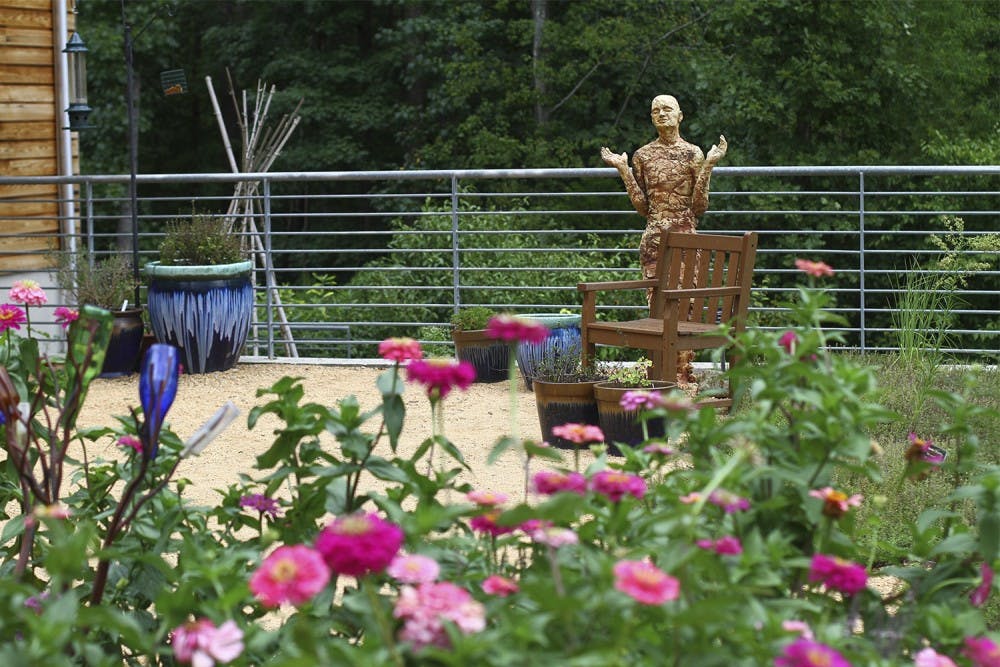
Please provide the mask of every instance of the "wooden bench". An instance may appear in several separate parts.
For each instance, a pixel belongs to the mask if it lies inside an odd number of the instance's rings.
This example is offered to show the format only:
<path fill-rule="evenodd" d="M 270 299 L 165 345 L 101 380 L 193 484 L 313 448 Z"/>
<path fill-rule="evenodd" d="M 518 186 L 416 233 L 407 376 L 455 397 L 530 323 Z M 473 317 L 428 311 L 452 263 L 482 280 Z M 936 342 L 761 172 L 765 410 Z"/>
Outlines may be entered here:
<path fill-rule="evenodd" d="M 672 232 L 662 232 L 655 279 L 581 283 L 577 287 L 583 296 L 581 329 L 583 364 L 594 358 L 597 344 L 647 350 L 652 361 L 649 378 L 676 382 L 678 351 L 724 348 L 729 345 L 729 337 L 745 329 L 757 243 L 757 234 L 749 231 L 742 236 L 729 236 Z M 601 321 L 597 319 L 597 293 L 651 288 L 653 292 L 648 317 L 625 321 Z M 702 399 L 701 404 L 724 408 L 732 407 L 732 388 L 730 383 L 727 396 Z"/>

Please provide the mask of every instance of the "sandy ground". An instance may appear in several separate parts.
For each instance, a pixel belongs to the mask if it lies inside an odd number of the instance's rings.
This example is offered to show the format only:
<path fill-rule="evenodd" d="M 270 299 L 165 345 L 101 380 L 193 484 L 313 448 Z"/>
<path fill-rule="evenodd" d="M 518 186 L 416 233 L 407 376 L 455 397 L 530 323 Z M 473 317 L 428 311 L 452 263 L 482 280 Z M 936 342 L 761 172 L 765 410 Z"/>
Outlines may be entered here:
<path fill-rule="evenodd" d="M 252 431 L 246 427 L 250 409 L 271 399 L 256 396 L 257 389 L 270 387 L 283 376 L 303 377 L 304 401 L 333 406 L 346 395 L 355 395 L 364 411 L 378 406 L 381 400 L 374 381 L 385 368 L 375 367 L 257 363 L 242 362 L 229 371 L 200 375 L 183 375 L 180 379 L 177 397 L 167 417 L 167 424 L 184 440 L 229 399 L 242 411 L 238 419 L 199 456 L 183 461 L 176 475 L 192 481 L 184 495 L 198 504 L 214 504 L 219 497 L 213 490 L 238 482 L 240 473 L 262 477 L 253 470 L 254 459 L 271 445 L 278 420 L 263 417 Z M 489 384 L 473 384 L 468 391 L 449 394 L 444 404 L 445 434 L 462 452 L 473 471 L 466 477 L 474 487 L 507 493 L 519 500 L 523 493 L 523 463 L 519 455 L 511 451 L 489 466 L 485 460 L 499 437 L 512 431 L 511 406 L 508 381 Z M 77 425 L 82 426 L 113 425 L 112 416 L 128 414 L 129 408 L 138 405 L 138 375 L 122 378 L 98 379 L 93 382 Z M 404 455 L 432 433 L 430 406 L 420 385 L 405 388 L 406 420 L 399 452 Z M 541 439 L 534 397 L 519 380 L 517 390 L 516 427 L 521 438 Z M 103 445 L 89 450 L 89 454 L 108 458 L 122 455 L 107 437 Z M 581 458 L 582 466 L 593 459 L 585 452 Z M 382 455 L 391 455 L 386 442 Z M 373 422 L 367 430 L 374 431 L 379 425 Z M 336 443 L 331 436 L 327 441 L 334 448 Z"/>

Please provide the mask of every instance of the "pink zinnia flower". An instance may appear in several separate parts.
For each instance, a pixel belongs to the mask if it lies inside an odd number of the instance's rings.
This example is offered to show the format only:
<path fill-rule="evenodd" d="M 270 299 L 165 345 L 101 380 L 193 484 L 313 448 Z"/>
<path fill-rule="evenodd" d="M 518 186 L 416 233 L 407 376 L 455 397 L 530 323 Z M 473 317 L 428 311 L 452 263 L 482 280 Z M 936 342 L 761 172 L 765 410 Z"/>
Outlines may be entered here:
<path fill-rule="evenodd" d="M 418 359 L 412 361 L 407 367 L 407 380 L 416 382 L 425 386 L 428 396 L 434 399 L 443 399 L 455 388 L 465 391 L 475 380 L 475 370 L 472 364 L 468 362 L 448 359 Z"/>
<path fill-rule="evenodd" d="M 138 438 L 130 435 L 123 435 L 118 439 L 117 444 L 120 447 L 124 447 L 133 449 L 138 453 L 142 453 L 142 443 Z"/>
<path fill-rule="evenodd" d="M 976 607 L 982 606 L 988 599 L 990 595 L 994 578 L 994 573 L 991 567 L 984 561 L 980 567 L 981 576 L 982 580 L 980 584 L 970 595 L 970 603 Z"/>
<path fill-rule="evenodd" d="M 725 536 L 717 540 L 705 539 L 696 541 L 696 545 L 700 548 L 713 551 L 721 555 L 737 555 L 741 554 L 743 550 L 739 539 L 733 536 Z"/>
<path fill-rule="evenodd" d="M 12 329 L 20 330 L 20 325 L 26 322 L 26 314 L 21 308 L 8 304 L 2 304 L 0 307 L 0 333 Z"/>
<path fill-rule="evenodd" d="M 302 604 L 318 593 L 329 581 L 330 573 L 321 555 L 318 551 L 304 545 L 280 546 L 265 559 L 249 580 L 249 588 L 265 607 L 275 607 L 286 601 L 294 605 Z"/>
<path fill-rule="evenodd" d="M 47 296 L 45 292 L 36 281 L 32 280 L 15 281 L 9 293 L 9 297 L 12 302 L 30 306 L 37 306 L 47 304 Z"/>
<path fill-rule="evenodd" d="M 501 505 L 506 502 L 510 497 L 506 494 L 497 492 L 482 490 L 474 490 L 466 493 L 466 498 L 472 502 L 482 506 L 494 506 Z"/>
<path fill-rule="evenodd" d="M 806 622 L 798 620 L 787 620 L 782 622 L 782 629 L 788 632 L 796 633 L 802 638 L 812 640 L 813 638 L 813 634 L 810 627 Z"/>
<path fill-rule="evenodd" d="M 933 649 L 929 647 L 923 649 L 914 656 L 914 667 L 956 667 L 956 664 L 948 656 L 938 653 Z"/>
<path fill-rule="evenodd" d="M 817 553 L 812 557 L 809 576 L 810 581 L 822 583 L 828 588 L 851 595 L 865 589 L 867 580 L 867 573 L 863 565 L 835 557 Z"/>
<path fill-rule="evenodd" d="M 836 519 L 840 518 L 848 511 L 850 507 L 856 507 L 860 506 L 863 496 L 859 494 L 848 496 L 843 492 L 834 490 L 832 487 L 823 487 L 825 488 L 810 491 L 809 496 L 824 500 L 824 505 L 822 511 L 823 515 Z"/>
<path fill-rule="evenodd" d="M 921 438 L 914 432 L 909 432 L 908 437 L 910 445 L 904 455 L 907 462 L 906 476 L 912 481 L 919 481 L 925 479 L 931 471 L 937 470 L 945 458 L 938 449 L 933 447 L 933 441 L 929 438 L 925 439 Z"/>
<path fill-rule="evenodd" d="M 559 437 L 576 444 L 585 444 L 593 442 L 603 442 L 605 437 L 601 429 L 597 426 L 580 423 L 566 423 L 552 428 L 552 435 Z"/>
<path fill-rule="evenodd" d="M 530 532 L 531 539 L 536 542 L 557 549 L 569 545 L 577 544 L 579 541 L 577 534 L 571 529 L 552 526 L 542 526 Z"/>
<path fill-rule="evenodd" d="M 739 496 L 727 490 L 719 489 L 712 492 L 708 497 L 708 501 L 720 507 L 728 514 L 743 510 L 749 509 L 750 503 L 748 499 Z"/>
<path fill-rule="evenodd" d="M 209 619 L 204 618 L 178 627 L 171 634 L 171 642 L 176 660 L 183 664 L 192 664 L 196 667 L 212 667 L 217 663 L 222 664 L 230 662 L 239 656 L 243 650 L 243 631 L 230 619 L 217 628 Z"/>
<path fill-rule="evenodd" d="M 781 655 L 776 657 L 774 663 L 775 667 L 851 667 L 850 663 L 836 650 L 823 644 L 805 638 L 801 638 L 785 647 Z"/>
<path fill-rule="evenodd" d="M 819 278 L 820 277 L 835 275 L 833 269 L 825 263 L 803 259 L 795 259 L 795 267 L 811 276 Z"/>
<path fill-rule="evenodd" d="M 990 639 L 986 637 L 966 637 L 964 641 L 964 647 L 961 654 L 971 660 L 976 667 L 996 667 L 1000 666 L 1000 647 Z"/>
<path fill-rule="evenodd" d="M 379 344 L 378 353 L 382 358 L 399 363 L 410 360 L 417 360 L 422 359 L 423 355 L 422 349 L 418 341 L 412 338 L 406 337 L 392 337 L 384 340 Z"/>
<path fill-rule="evenodd" d="M 625 411 L 650 410 L 656 409 L 662 405 L 661 396 L 659 392 L 655 391 L 634 390 L 624 392 L 620 400 L 620 405 Z"/>
<path fill-rule="evenodd" d="M 486 337 L 507 342 L 540 343 L 544 342 L 550 333 L 548 328 L 542 324 L 532 320 L 509 315 L 498 315 L 491 318 L 488 323 L 485 332 Z"/>
<path fill-rule="evenodd" d="M 653 442 L 643 447 L 642 452 L 664 456 L 669 456 L 674 454 L 676 451 L 665 443 L 657 442 Z"/>
<path fill-rule="evenodd" d="M 443 622 L 451 621 L 463 635 L 479 632 L 485 628 L 485 607 L 473 599 L 467 591 L 449 582 L 421 583 L 417 587 L 403 586 L 393 612 L 394 617 L 405 620 L 398 639 L 411 643 L 416 650 L 430 645 L 447 648 L 450 644 Z"/>
<path fill-rule="evenodd" d="M 440 571 L 440 566 L 433 558 L 417 554 L 407 555 L 400 555 L 396 556 L 390 563 L 386 570 L 388 575 L 405 584 L 416 584 L 432 582 L 438 578 Z"/>
<path fill-rule="evenodd" d="M 249 494 L 240 497 L 238 504 L 241 508 L 252 509 L 262 514 L 266 514 L 273 518 L 277 516 L 282 512 L 277 500 L 266 495 L 262 494 Z"/>
<path fill-rule="evenodd" d="M 482 590 L 489 595 L 495 595 L 499 597 L 506 597 L 511 594 L 520 591 L 517 582 L 499 575 L 491 575 L 482 582 Z"/>
<path fill-rule="evenodd" d="M 340 517 L 321 531 L 316 540 L 315 547 L 322 555 L 325 562 L 334 573 L 358 577 L 368 573 L 383 571 L 397 554 L 404 538 L 403 531 L 395 524 L 385 521 L 373 513 L 360 512 L 351 515 Z"/>
<path fill-rule="evenodd" d="M 512 532 L 516 528 L 513 526 L 502 526 L 497 524 L 496 520 L 503 512 L 499 509 L 492 509 L 492 510 L 476 516 L 470 520 L 470 527 L 477 532 L 484 533 L 494 536 L 498 536 Z"/>
<path fill-rule="evenodd" d="M 603 470 L 596 473 L 590 480 L 590 488 L 594 491 L 609 498 L 613 502 L 619 502 L 624 495 L 629 494 L 640 500 L 645 494 L 647 489 L 645 481 L 639 476 L 612 470 Z"/>
<path fill-rule="evenodd" d="M 624 560 L 616 563 L 613 568 L 615 579 L 615 588 L 643 604 L 650 605 L 658 605 L 676 599 L 679 595 L 679 581 L 675 578 L 668 575 L 648 561 L 634 561 Z"/>
<path fill-rule="evenodd" d="M 63 306 L 60 306 L 54 309 L 53 314 L 55 322 L 60 324 L 64 330 L 68 328 L 72 322 L 78 320 L 80 311 Z"/>
<path fill-rule="evenodd" d="M 536 473 L 533 477 L 533 485 L 536 492 L 545 495 L 550 495 L 565 491 L 585 495 L 587 483 L 584 476 L 579 473 L 573 472 L 564 473 L 550 470 L 544 470 Z"/>
<path fill-rule="evenodd" d="M 798 342 L 798 336 L 794 331 L 788 330 L 779 338 L 778 343 L 789 355 L 794 354 L 794 350 Z"/>
<path fill-rule="evenodd" d="M 698 502 L 703 499 L 703 494 L 696 492 L 692 492 L 690 493 L 679 497 L 679 501 L 684 504 L 693 504 Z"/>

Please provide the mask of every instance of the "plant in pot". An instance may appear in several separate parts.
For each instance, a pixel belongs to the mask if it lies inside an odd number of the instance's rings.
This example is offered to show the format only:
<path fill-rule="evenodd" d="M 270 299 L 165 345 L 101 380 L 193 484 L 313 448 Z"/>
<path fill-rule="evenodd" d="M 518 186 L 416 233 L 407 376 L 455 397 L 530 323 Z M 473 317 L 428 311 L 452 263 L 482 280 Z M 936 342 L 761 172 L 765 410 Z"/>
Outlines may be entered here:
<path fill-rule="evenodd" d="M 509 355 L 510 349 L 507 343 L 487 337 L 485 331 L 490 318 L 497 314 L 494 310 L 483 306 L 473 306 L 458 310 L 451 318 L 452 336 L 457 358 L 472 364 L 476 371 L 476 382 L 490 383 L 502 381 L 508 378 Z"/>
<path fill-rule="evenodd" d="M 251 279 L 253 263 L 245 257 L 238 235 L 233 233 L 230 221 L 222 215 L 193 214 L 169 222 L 160 249 L 160 260 L 146 265 L 145 271 L 149 281 L 147 300 L 150 324 L 158 342 L 180 347 L 180 360 L 189 373 L 203 373 L 226 370 L 236 364 L 248 334 L 253 312 L 254 297 Z"/>
<path fill-rule="evenodd" d="M 564 309 L 558 313 L 533 313 L 517 315 L 521 318 L 534 321 L 545 326 L 550 331 L 545 340 L 539 343 L 521 343 L 517 349 L 517 362 L 527 389 L 532 391 L 532 381 L 537 374 L 539 367 L 552 361 L 554 357 L 569 356 L 576 359 L 580 358 L 581 335 L 580 326 L 581 316 Z"/>
<path fill-rule="evenodd" d="M 613 369 L 606 380 L 594 384 L 594 393 L 598 409 L 600 425 L 609 446 L 609 452 L 615 454 L 620 452 L 612 443 L 624 443 L 630 446 L 635 446 L 648 438 L 663 438 L 666 433 L 666 421 L 663 417 L 648 420 L 645 432 L 638 415 L 638 410 L 628 410 L 620 404 L 625 393 L 631 391 L 652 391 L 661 392 L 676 387 L 675 383 L 649 379 L 648 374 L 652 362 L 644 356 L 632 364 L 621 364 Z"/>
<path fill-rule="evenodd" d="M 576 347 L 567 349 L 564 353 L 543 357 L 535 367 L 532 385 L 543 439 L 556 447 L 573 449 L 578 445 L 552 433 L 552 428 L 567 423 L 599 425 L 599 416 L 594 391 L 594 385 L 607 379 L 610 371 L 609 367 L 601 362 L 584 368 L 580 362 L 580 346 L 578 342 Z"/>
<path fill-rule="evenodd" d="M 137 286 L 131 263 L 125 254 L 115 254 L 96 260 L 82 253 L 70 253 L 61 256 L 57 274 L 57 282 L 60 288 L 69 295 L 71 301 L 78 308 L 89 304 L 112 312 L 113 328 L 100 375 L 102 377 L 115 377 L 129 375 L 136 370 L 140 357 L 143 335 L 142 308 L 137 304 L 130 304 Z"/>

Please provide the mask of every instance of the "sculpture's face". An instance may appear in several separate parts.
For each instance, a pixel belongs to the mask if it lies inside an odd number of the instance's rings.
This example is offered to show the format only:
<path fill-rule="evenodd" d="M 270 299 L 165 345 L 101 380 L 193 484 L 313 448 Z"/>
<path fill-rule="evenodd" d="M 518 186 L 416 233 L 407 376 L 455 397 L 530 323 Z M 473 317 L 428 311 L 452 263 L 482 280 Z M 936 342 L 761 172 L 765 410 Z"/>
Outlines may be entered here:
<path fill-rule="evenodd" d="M 658 128 L 673 128 L 678 126 L 683 116 L 678 103 L 674 97 L 667 95 L 662 95 L 654 98 L 651 105 L 651 116 L 654 126 Z"/>

